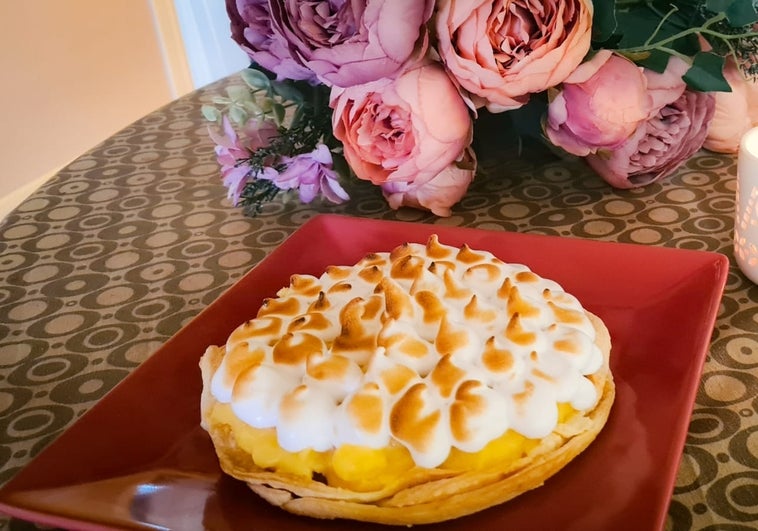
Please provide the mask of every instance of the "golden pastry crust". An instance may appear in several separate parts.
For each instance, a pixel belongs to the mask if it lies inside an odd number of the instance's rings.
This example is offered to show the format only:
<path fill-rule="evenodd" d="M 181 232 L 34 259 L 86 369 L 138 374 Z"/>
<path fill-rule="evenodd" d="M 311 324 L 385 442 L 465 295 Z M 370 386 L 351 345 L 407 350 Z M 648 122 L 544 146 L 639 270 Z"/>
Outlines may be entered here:
<path fill-rule="evenodd" d="M 203 384 L 201 403 L 202 425 L 210 434 L 223 470 L 230 475 L 247 483 L 254 492 L 269 502 L 291 513 L 326 519 L 341 518 L 395 525 L 425 524 L 457 518 L 504 502 L 541 485 L 589 446 L 605 425 L 615 397 L 615 388 L 609 365 L 611 346 L 608 330 L 600 319 L 589 312 L 585 312 L 595 332 L 595 342 L 603 357 L 602 367 L 587 377 L 594 387 L 599 398 L 591 409 L 575 412 L 566 419 L 559 422 L 551 434 L 542 438 L 521 457 L 514 460 L 506 460 L 498 466 L 466 471 L 416 466 L 402 475 L 399 479 L 375 490 L 361 491 L 328 485 L 319 474 L 311 478 L 264 469 L 256 465 L 250 453 L 239 447 L 231 427 L 214 419 L 213 410 L 219 403 L 211 391 L 211 380 L 221 365 L 228 349 L 210 346 L 200 362 Z M 387 311 L 400 313 L 404 311 L 401 301 Z M 413 263 L 406 260 L 402 266 L 412 275 Z M 397 286 L 384 286 L 383 290 L 387 292 Z M 360 336 L 360 326 L 356 325 L 353 330 Z M 520 304 L 517 296 L 510 304 Z M 467 260 L 465 252 L 460 259 Z M 399 295 L 397 301 L 405 300 Z"/>

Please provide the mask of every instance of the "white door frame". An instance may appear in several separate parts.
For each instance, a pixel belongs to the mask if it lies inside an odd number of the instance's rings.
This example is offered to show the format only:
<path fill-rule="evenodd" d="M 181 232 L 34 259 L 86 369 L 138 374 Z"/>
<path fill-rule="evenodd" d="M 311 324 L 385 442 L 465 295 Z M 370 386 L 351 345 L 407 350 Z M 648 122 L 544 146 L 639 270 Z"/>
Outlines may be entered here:
<path fill-rule="evenodd" d="M 249 62 L 247 56 L 232 39 L 225 4 L 222 0 L 149 0 L 154 14 L 157 30 L 161 36 L 167 72 L 175 87 L 178 96 L 238 71 L 247 66 Z"/>

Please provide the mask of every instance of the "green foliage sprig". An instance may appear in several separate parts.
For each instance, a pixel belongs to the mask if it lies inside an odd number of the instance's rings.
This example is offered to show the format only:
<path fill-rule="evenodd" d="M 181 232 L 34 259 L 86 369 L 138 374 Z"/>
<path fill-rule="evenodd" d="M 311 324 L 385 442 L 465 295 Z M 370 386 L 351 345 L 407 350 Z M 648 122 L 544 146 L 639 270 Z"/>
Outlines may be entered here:
<path fill-rule="evenodd" d="M 595 3 L 595 13 L 593 21 L 593 48 L 610 48 L 644 66 L 660 72 L 664 70 L 670 56 L 692 58 L 691 67 L 684 79 L 692 89 L 703 91 L 730 91 L 729 86 L 723 75 L 725 56 L 732 56 L 747 76 L 758 76 L 756 53 L 758 49 L 758 37 L 752 27 L 758 20 L 758 13 L 755 0 L 679 0 L 675 3 L 670 0 L 605 0 Z M 698 37 L 704 38 L 713 49 L 708 51 L 703 49 Z"/>

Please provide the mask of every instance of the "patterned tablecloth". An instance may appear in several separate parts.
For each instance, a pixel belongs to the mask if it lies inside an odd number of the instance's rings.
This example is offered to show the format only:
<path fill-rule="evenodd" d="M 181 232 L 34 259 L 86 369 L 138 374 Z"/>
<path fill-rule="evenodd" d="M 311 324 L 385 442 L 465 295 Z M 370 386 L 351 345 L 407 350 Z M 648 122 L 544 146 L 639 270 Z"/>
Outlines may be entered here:
<path fill-rule="evenodd" d="M 544 152 L 491 150 L 479 157 L 482 173 L 449 219 L 413 210 L 390 211 L 376 187 L 361 183 L 349 189 L 354 200 L 338 207 L 281 200 L 267 204 L 259 216 L 251 219 L 229 205 L 200 108 L 236 78 L 232 77 L 186 96 L 141 119 L 75 160 L 10 214 L 0 226 L 0 483 L 6 482 L 179 329 L 306 221 L 321 212 L 428 223 L 715 251 L 727 255 L 732 264 L 694 408 L 690 429 L 669 511 L 668 529 L 756 529 L 758 520 L 758 290 L 734 265 L 732 251 L 736 158 L 701 152 L 665 182 L 630 191 L 612 190 L 580 162 L 560 160 Z M 21 525 L 0 519 L 0 527 Z"/>

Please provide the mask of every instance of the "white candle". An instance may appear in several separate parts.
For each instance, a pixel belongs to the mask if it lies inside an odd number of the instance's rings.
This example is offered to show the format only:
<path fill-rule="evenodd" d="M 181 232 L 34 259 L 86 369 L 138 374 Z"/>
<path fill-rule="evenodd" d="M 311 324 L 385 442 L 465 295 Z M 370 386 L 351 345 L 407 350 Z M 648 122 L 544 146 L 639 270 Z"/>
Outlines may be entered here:
<path fill-rule="evenodd" d="M 758 127 L 750 130 L 742 137 L 738 157 L 738 171 L 734 236 L 734 249 L 736 261 L 741 270 L 752 281 L 758 284 Z"/>

